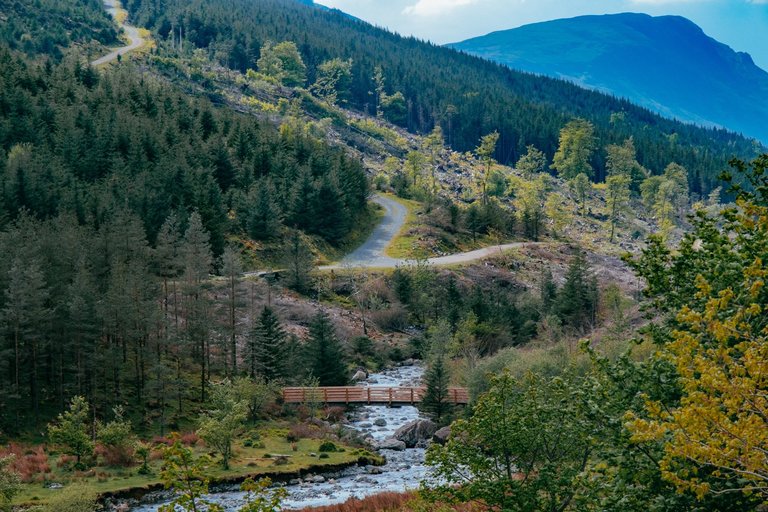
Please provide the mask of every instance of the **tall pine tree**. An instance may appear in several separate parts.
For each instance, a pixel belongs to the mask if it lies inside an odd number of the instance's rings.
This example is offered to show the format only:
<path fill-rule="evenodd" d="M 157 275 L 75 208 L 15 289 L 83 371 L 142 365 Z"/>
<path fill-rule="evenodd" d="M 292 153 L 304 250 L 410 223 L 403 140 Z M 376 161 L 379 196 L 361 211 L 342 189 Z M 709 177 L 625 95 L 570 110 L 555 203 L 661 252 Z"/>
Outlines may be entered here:
<path fill-rule="evenodd" d="M 328 315 L 321 310 L 314 318 L 310 326 L 310 338 L 307 345 L 308 355 L 308 366 L 313 376 L 318 379 L 320 386 L 345 386 L 349 381 L 345 362 L 346 358 L 341 345 L 336 335 L 334 327 Z"/>

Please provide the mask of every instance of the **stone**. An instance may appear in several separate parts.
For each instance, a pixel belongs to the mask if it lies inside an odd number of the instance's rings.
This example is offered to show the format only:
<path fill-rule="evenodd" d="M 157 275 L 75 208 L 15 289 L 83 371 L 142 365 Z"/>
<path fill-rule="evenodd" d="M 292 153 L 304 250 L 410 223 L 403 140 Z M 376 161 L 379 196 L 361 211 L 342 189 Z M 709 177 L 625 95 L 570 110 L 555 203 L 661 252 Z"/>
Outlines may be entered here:
<path fill-rule="evenodd" d="M 409 448 L 413 448 L 419 446 L 424 446 L 432 437 L 438 429 L 436 424 L 429 420 L 414 420 L 396 430 L 394 438 L 403 442 Z"/>
<path fill-rule="evenodd" d="M 375 420 L 373 424 L 376 426 L 381 427 L 383 427 L 387 425 L 387 421 L 383 418 L 379 418 Z"/>
<path fill-rule="evenodd" d="M 375 475 L 382 474 L 383 470 L 379 467 L 375 466 L 368 466 L 367 469 L 368 474 Z M 365 481 L 369 480 L 370 479 L 366 479 Z"/>
<path fill-rule="evenodd" d="M 314 483 L 323 483 L 327 480 L 321 475 L 316 475 L 311 478 L 311 481 Z"/>
<path fill-rule="evenodd" d="M 362 381 L 366 379 L 367 379 L 367 375 L 364 371 L 360 370 L 359 370 L 353 375 L 352 380 L 355 381 Z"/>
<path fill-rule="evenodd" d="M 436 431 L 432 437 L 433 441 L 439 444 L 444 445 L 450 437 L 451 430 L 450 426 L 445 426 Z"/>
<path fill-rule="evenodd" d="M 378 443 L 377 448 L 381 450 L 389 450 L 402 451 L 406 449 L 406 443 L 400 440 L 394 438 L 390 438 Z"/>
<path fill-rule="evenodd" d="M 359 428 L 370 428 L 374 425 L 373 424 L 369 422 L 365 422 L 360 424 L 359 423 Z"/>

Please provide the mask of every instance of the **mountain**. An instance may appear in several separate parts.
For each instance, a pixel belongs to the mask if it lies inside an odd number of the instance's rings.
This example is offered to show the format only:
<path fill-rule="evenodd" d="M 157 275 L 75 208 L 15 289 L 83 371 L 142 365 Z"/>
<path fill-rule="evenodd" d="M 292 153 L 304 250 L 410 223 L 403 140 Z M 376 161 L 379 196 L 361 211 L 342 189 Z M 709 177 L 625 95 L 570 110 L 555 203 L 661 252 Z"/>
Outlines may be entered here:
<path fill-rule="evenodd" d="M 748 54 L 738 52 L 708 36 L 697 25 L 680 16 L 653 17 L 645 14 L 625 13 L 615 15 L 585 16 L 533 24 L 510 30 L 501 31 L 449 45 L 453 48 L 492 60 L 515 69 L 569 80 L 586 87 L 614 94 L 628 99 L 663 115 L 706 126 L 721 126 L 768 142 L 768 101 L 768 73 L 755 65 Z"/>

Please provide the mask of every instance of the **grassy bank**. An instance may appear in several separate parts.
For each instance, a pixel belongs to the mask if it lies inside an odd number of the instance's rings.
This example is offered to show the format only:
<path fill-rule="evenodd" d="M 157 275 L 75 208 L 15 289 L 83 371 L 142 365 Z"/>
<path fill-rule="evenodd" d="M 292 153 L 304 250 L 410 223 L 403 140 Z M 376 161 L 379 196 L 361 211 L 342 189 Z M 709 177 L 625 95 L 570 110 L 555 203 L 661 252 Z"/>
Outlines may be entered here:
<path fill-rule="evenodd" d="M 383 464 L 381 457 L 364 450 L 338 444 L 340 450 L 333 452 L 319 452 L 323 439 L 301 439 L 292 443 L 286 439 L 285 432 L 280 429 L 263 430 L 257 442 L 241 439 L 235 444 L 235 456 L 230 462 L 230 470 L 224 470 L 218 463 L 207 470 L 211 485 L 240 482 L 249 477 L 259 478 L 268 476 L 276 481 L 282 481 L 305 474 L 332 471 L 355 464 Z M 33 482 L 23 484 L 21 491 L 14 500 L 14 505 L 25 506 L 43 504 L 60 490 L 49 488 L 52 482 L 66 486 L 76 482 L 86 483 L 102 496 L 138 498 L 146 494 L 164 488 L 159 477 L 162 461 L 162 452 L 160 448 L 153 449 L 150 464 L 150 474 L 145 475 L 139 474 L 138 466 L 119 468 L 100 465 L 83 472 L 73 472 L 64 469 L 64 463 L 69 459 L 51 454 L 48 471 L 34 476 Z M 196 455 L 210 454 L 210 449 L 192 437 L 189 443 Z"/>

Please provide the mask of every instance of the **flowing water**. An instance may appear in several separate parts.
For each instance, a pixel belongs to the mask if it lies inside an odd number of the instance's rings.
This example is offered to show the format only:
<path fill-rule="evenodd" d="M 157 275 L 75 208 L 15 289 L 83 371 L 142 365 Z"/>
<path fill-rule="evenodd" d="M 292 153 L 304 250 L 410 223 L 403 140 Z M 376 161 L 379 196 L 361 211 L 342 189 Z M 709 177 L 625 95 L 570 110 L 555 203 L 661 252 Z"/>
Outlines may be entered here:
<path fill-rule="evenodd" d="M 427 476 L 427 469 L 424 464 L 425 451 L 422 447 L 400 451 L 387 450 L 382 452 L 388 462 L 380 468 L 351 467 L 339 472 L 304 477 L 301 482 L 286 486 L 288 497 L 284 502 L 284 508 L 291 509 L 340 503 L 352 498 L 361 498 L 388 491 L 400 492 L 418 487 L 421 480 Z M 409 422 L 422 417 L 417 409 L 411 406 L 393 407 L 374 405 L 359 407 L 351 416 L 347 426 L 356 430 L 378 442 L 392 437 L 398 428 Z M 367 381 L 358 385 L 375 387 L 414 386 L 419 384 L 423 371 L 420 366 L 403 366 L 370 375 Z M 235 490 L 212 493 L 206 498 L 223 506 L 227 512 L 238 510 L 243 504 L 244 493 Z M 162 498 L 151 504 L 147 503 L 131 508 L 135 512 L 155 512 L 163 502 Z"/>

